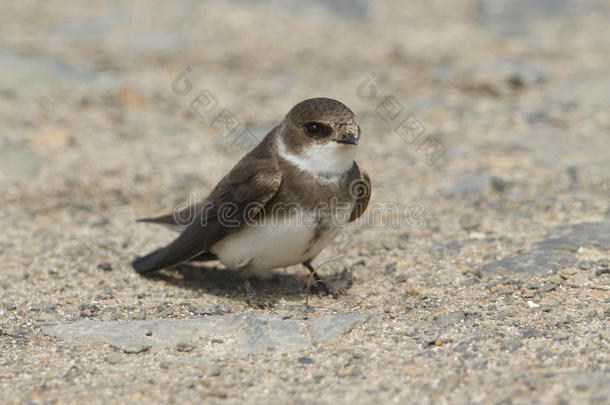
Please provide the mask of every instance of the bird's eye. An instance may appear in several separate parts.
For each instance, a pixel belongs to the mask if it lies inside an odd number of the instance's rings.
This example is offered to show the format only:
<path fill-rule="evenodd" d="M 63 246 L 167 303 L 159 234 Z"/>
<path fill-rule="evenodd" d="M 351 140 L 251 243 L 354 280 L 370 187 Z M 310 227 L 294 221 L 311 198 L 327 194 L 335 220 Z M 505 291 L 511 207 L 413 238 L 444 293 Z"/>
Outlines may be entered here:
<path fill-rule="evenodd" d="M 322 129 L 322 125 L 318 123 L 309 123 L 304 126 L 309 134 L 314 135 L 320 133 Z"/>

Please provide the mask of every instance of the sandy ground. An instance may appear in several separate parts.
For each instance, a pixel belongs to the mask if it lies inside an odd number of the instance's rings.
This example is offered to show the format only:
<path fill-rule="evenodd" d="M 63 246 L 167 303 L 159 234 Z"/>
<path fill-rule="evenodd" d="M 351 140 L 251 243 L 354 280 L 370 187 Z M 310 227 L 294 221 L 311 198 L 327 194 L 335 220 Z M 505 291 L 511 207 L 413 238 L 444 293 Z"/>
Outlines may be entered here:
<path fill-rule="evenodd" d="M 382 403 L 555 404 L 610 403 L 610 57 L 610 3 L 602 1 L 473 1 L 357 2 L 201 1 L 62 1 L 4 3 L 0 15 L 0 321 L 0 397 L 3 403 Z M 138 217 L 166 213 L 178 204 L 202 198 L 245 152 L 246 143 L 234 134 L 245 129 L 259 139 L 297 102 L 316 95 L 341 99 L 359 115 L 364 137 L 357 161 L 372 175 L 373 192 L 369 213 L 315 261 L 337 258 L 319 271 L 347 291 L 340 299 L 313 297 L 305 308 L 306 271 L 297 265 L 254 280 L 255 287 L 274 307 L 255 311 L 246 306 L 238 275 L 216 263 L 188 265 L 147 278 L 134 274 L 130 260 L 173 239 L 172 232 L 135 222 Z M 235 117 L 240 130 L 230 135 L 213 118 L 226 109 Z M 199 115 L 190 104 L 204 97 L 214 101 L 214 110 Z"/>

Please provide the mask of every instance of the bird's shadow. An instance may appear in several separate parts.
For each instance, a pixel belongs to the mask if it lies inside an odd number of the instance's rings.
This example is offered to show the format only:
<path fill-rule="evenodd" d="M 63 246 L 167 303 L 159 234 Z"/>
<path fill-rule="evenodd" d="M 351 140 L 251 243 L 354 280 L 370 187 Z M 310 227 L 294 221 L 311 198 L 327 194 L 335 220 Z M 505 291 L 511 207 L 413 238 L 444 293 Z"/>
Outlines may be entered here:
<path fill-rule="evenodd" d="M 238 297 L 244 297 L 244 290 L 241 276 L 239 272 L 235 270 L 208 265 L 196 265 L 188 262 L 175 267 L 157 272 L 140 274 L 146 278 L 152 280 L 162 280 L 169 284 L 186 289 L 198 291 L 219 296 Z M 290 274 L 271 273 L 268 277 L 260 277 L 254 274 L 250 276 L 250 282 L 252 286 L 261 297 L 290 297 L 294 298 L 301 297 L 305 300 L 307 282 L 309 278 L 309 272 L 303 267 L 303 276 Z M 337 288 L 344 291 L 350 288 L 353 283 L 353 279 L 350 272 L 345 271 L 325 276 L 326 280 Z"/>

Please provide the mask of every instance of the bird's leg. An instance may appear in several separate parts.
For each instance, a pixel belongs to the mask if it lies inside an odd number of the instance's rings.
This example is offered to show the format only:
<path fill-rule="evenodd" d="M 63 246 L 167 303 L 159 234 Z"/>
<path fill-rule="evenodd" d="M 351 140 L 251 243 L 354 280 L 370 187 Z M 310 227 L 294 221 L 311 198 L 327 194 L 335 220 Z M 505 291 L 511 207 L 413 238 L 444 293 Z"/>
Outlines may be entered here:
<path fill-rule="evenodd" d="M 336 289 L 328 282 L 317 273 L 312 265 L 310 260 L 309 260 L 302 263 L 313 275 L 315 282 L 312 286 L 312 289 L 317 289 L 321 292 L 325 292 L 326 294 L 331 296 L 336 299 L 340 296 L 340 292 Z"/>
<path fill-rule="evenodd" d="M 243 284 L 246 294 L 247 303 L 253 308 L 257 309 L 258 308 L 265 308 L 265 304 L 259 299 L 255 291 L 251 285 L 249 281 L 248 269 L 247 265 L 239 267 L 239 272 L 241 276 Z"/>

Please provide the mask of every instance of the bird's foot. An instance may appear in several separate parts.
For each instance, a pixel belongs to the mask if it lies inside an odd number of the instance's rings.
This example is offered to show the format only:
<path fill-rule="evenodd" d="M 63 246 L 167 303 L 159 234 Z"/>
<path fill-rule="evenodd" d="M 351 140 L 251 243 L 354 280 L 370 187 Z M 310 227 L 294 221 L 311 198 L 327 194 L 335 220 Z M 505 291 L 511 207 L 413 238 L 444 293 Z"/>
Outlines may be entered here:
<path fill-rule="evenodd" d="M 250 307 L 256 309 L 263 309 L 267 308 L 268 304 L 258 297 L 254 290 L 250 288 L 251 289 L 246 291 L 246 300 Z"/>
<path fill-rule="evenodd" d="M 263 309 L 269 306 L 265 302 L 258 297 L 255 291 L 249 282 L 248 271 L 247 266 L 243 266 L 238 269 L 242 278 L 243 285 L 246 293 L 246 300 L 250 307 L 257 309 Z"/>
<path fill-rule="evenodd" d="M 342 295 L 345 293 L 339 289 L 334 287 L 333 284 L 320 277 L 320 278 L 314 281 L 311 286 L 311 293 L 318 295 L 319 298 L 324 295 L 328 296 L 332 296 L 334 299 L 338 299 L 340 295 Z"/>

